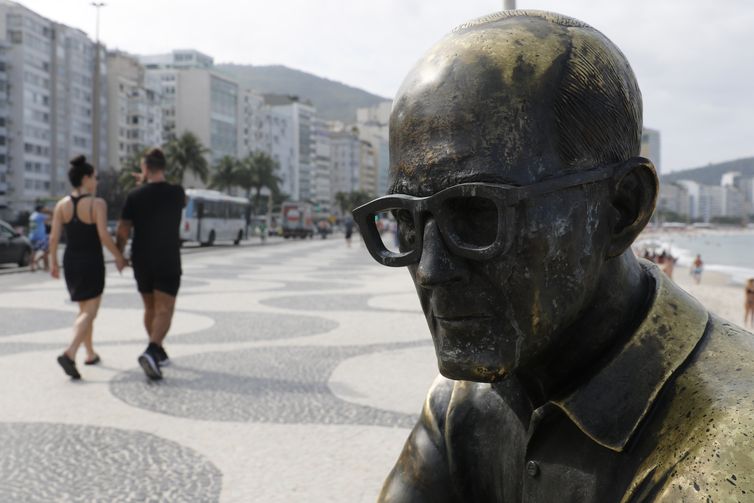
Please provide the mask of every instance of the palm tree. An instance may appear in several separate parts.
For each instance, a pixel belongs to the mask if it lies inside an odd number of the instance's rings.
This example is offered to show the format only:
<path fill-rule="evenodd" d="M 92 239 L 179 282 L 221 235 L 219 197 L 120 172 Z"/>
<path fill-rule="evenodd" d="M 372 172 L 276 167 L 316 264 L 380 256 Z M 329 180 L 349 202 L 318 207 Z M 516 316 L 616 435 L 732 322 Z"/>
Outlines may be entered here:
<path fill-rule="evenodd" d="M 167 175 L 169 179 L 179 183 L 183 182 L 186 173 L 191 173 L 206 183 L 209 172 L 208 163 L 205 156 L 211 151 L 203 146 L 200 140 L 191 131 L 186 131 L 179 137 L 171 139 L 165 146 L 165 153 L 167 161 Z"/>
<path fill-rule="evenodd" d="M 243 189 L 247 199 L 251 200 L 251 193 L 256 183 L 256 175 L 255 168 L 249 160 L 250 156 L 238 161 L 235 172 L 235 183 Z"/>
<path fill-rule="evenodd" d="M 121 188 L 127 192 L 136 186 L 136 175 L 141 173 L 141 163 L 148 150 L 149 149 L 145 148 L 128 157 L 121 166 L 118 175 L 118 183 Z"/>
<path fill-rule="evenodd" d="M 254 187 L 256 192 L 255 197 L 255 205 L 259 206 L 260 195 L 262 188 L 267 187 L 272 195 L 280 193 L 280 184 L 283 180 L 275 174 L 279 167 L 278 163 L 274 159 L 264 152 L 258 151 L 253 153 L 249 157 L 250 163 L 255 174 L 254 181 Z"/>
<path fill-rule="evenodd" d="M 345 215 L 350 212 L 354 208 L 366 203 L 372 199 L 372 195 L 364 191 L 353 191 L 351 192 L 337 192 L 335 195 L 335 202 L 341 210 L 342 214 Z"/>
<path fill-rule="evenodd" d="M 259 210 L 261 192 L 263 188 L 267 187 L 272 195 L 280 193 L 280 184 L 282 181 L 275 173 L 278 168 L 278 163 L 266 153 L 257 151 L 250 154 L 241 161 L 238 171 L 237 183 L 246 191 L 246 195 L 250 200 L 252 189 L 255 189 L 254 206 Z"/>
<path fill-rule="evenodd" d="M 215 166 L 211 177 L 211 181 L 209 187 L 218 190 L 225 191 L 239 184 L 238 183 L 240 163 L 236 158 L 226 155 L 221 158 Z"/>
<path fill-rule="evenodd" d="M 344 215 L 349 211 L 350 207 L 350 193 L 340 191 L 335 194 L 335 201 L 337 205 L 340 209 L 343 215 Z"/>

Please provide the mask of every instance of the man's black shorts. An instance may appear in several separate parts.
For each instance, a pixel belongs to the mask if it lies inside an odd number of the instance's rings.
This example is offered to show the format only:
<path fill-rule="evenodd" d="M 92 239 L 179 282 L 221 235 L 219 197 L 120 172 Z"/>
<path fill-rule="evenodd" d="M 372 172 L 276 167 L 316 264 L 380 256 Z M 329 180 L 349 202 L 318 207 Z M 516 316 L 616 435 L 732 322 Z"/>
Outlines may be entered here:
<path fill-rule="evenodd" d="M 134 267 L 134 273 L 139 293 L 152 293 L 156 290 L 167 294 L 174 297 L 177 295 L 180 286 L 181 278 L 180 274 L 176 275 L 157 275 L 149 268 Z"/>

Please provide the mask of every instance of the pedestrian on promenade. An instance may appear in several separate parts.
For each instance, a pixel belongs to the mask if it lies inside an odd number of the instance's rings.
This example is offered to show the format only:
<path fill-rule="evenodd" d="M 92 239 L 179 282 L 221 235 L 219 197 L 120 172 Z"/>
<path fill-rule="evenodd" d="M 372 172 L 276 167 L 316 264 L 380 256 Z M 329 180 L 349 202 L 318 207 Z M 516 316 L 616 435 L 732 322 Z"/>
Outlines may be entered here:
<path fill-rule="evenodd" d="M 703 270 L 703 262 L 700 255 L 698 253 L 692 265 L 691 274 L 696 284 L 700 284 Z"/>
<path fill-rule="evenodd" d="M 114 257 L 119 272 L 127 265 L 123 256 L 116 246 L 107 230 L 107 205 L 103 199 L 95 197 L 97 178 L 94 167 L 86 161 L 85 156 L 78 156 L 71 161 L 68 176 L 73 189 L 70 195 L 63 198 L 56 204 L 53 214 L 50 241 L 50 250 L 52 265 L 51 275 L 57 279 L 61 276 L 57 255 L 57 250 L 62 230 L 65 229 L 67 239 L 63 260 L 65 281 L 71 300 L 79 303 L 79 313 L 74 324 L 74 335 L 69 347 L 56 359 L 67 375 L 75 379 L 81 378 L 75 364 L 76 352 L 83 342 L 87 354 L 85 364 L 96 364 L 101 360 L 93 348 L 93 324 L 98 312 L 105 281 L 105 267 L 102 246 L 106 247 Z"/>
<path fill-rule="evenodd" d="M 754 278 L 750 278 L 747 282 L 745 289 L 745 325 L 750 327 L 754 326 Z"/>
<path fill-rule="evenodd" d="M 171 323 L 182 272 L 181 266 L 179 229 L 185 200 L 185 192 L 181 186 L 168 183 L 165 176 L 166 160 L 162 151 L 156 147 L 147 152 L 141 163 L 141 174 L 137 178 L 138 187 L 128 194 L 117 229 L 117 240 L 119 249 L 123 250 L 133 227 L 134 233 L 131 249 L 131 262 L 138 289 L 142 297 L 144 306 L 144 325 L 150 341 L 146 349 L 137 359 L 148 378 L 154 380 L 163 378 L 161 368 L 170 362 L 163 345 Z"/>
<path fill-rule="evenodd" d="M 30 271 L 33 272 L 37 269 L 39 260 L 43 262 L 45 272 L 49 270 L 49 242 L 48 238 L 47 225 L 49 221 L 49 215 L 45 214 L 43 205 L 37 205 L 34 212 L 29 216 L 29 239 L 32 245 L 32 255 L 30 263 Z M 41 252 L 41 256 L 37 255 Z"/>
<path fill-rule="evenodd" d="M 351 216 L 347 216 L 344 223 L 345 231 L 345 237 L 347 245 L 350 249 L 351 243 L 354 224 L 353 220 Z"/>

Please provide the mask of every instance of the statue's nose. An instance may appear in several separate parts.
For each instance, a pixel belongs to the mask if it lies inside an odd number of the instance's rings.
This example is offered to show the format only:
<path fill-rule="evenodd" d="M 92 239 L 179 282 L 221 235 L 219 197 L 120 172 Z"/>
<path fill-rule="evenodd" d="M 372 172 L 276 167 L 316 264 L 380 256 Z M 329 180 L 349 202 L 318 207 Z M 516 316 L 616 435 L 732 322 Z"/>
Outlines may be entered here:
<path fill-rule="evenodd" d="M 423 241 L 420 260 L 416 269 L 415 278 L 418 285 L 424 288 L 428 288 L 445 283 L 463 281 L 467 276 L 467 269 L 462 258 L 454 255 L 448 250 L 434 218 L 428 218 L 423 229 Z"/>

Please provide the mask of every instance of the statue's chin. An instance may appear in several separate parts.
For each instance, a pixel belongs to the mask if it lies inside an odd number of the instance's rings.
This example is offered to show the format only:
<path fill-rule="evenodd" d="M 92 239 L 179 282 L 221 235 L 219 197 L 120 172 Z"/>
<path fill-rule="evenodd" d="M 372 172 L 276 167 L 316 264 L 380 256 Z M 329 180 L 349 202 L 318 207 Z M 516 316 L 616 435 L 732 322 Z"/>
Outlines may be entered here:
<path fill-rule="evenodd" d="M 455 359 L 448 359 L 440 356 L 438 359 L 439 370 L 442 375 L 450 379 L 489 383 L 497 382 L 503 380 L 507 376 L 508 372 L 505 367 L 498 364 L 492 365 L 488 363 L 486 364 L 478 360 L 471 360 L 459 361 Z"/>

